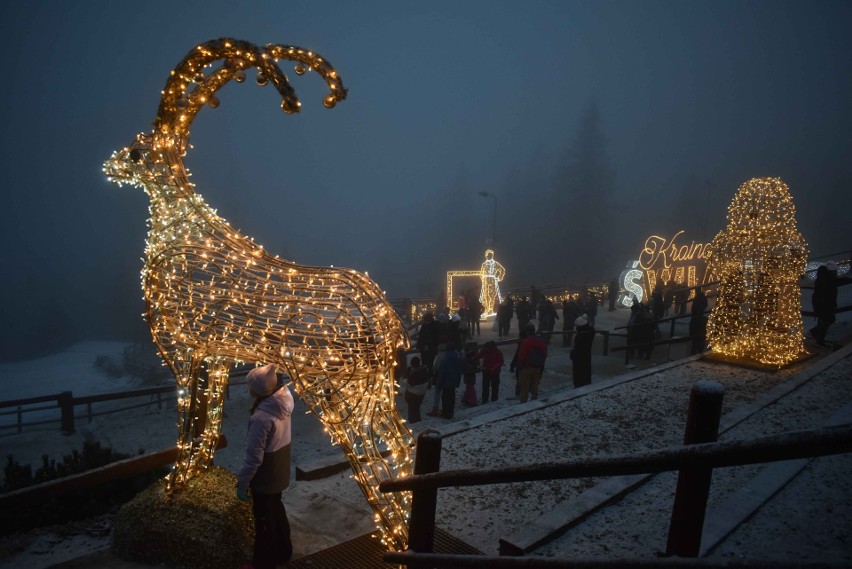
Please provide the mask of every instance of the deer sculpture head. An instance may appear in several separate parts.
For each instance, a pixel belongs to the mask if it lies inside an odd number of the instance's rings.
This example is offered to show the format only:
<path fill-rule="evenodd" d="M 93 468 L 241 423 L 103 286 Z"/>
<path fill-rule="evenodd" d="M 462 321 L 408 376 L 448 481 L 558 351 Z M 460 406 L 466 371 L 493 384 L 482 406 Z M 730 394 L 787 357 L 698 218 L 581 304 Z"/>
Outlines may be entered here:
<path fill-rule="evenodd" d="M 142 279 L 147 321 L 161 355 L 176 377 L 178 392 L 178 459 L 168 479 L 171 490 L 211 465 L 221 427 L 224 391 L 232 365 L 275 363 L 293 380 L 294 390 L 324 425 L 333 442 L 341 446 L 372 509 L 384 543 L 395 551 L 406 548 L 410 493 L 381 494 L 377 488 L 382 479 L 410 475 L 413 438 L 395 408 L 393 371 L 399 350 L 409 346 L 405 330 L 380 288 L 367 276 L 350 269 L 303 266 L 267 253 L 260 244 L 234 229 L 196 194 L 183 161 L 192 121 L 203 105 L 218 106 L 217 91 L 230 81 L 244 82 L 247 69 L 256 68 L 258 85 L 272 84 L 282 97 L 281 107 L 288 115 L 299 111 L 300 103 L 276 61 L 294 61 L 297 75 L 312 69 L 321 75 L 331 90 L 322 101 L 330 109 L 345 98 L 347 92 L 333 67 L 317 53 L 292 46 L 270 45 L 261 48 L 244 41 L 223 38 L 198 45 L 173 69 L 164 89 L 152 132 L 138 135 L 130 146 L 114 153 L 103 167 L 110 181 L 142 187 L 152 201 Z"/>

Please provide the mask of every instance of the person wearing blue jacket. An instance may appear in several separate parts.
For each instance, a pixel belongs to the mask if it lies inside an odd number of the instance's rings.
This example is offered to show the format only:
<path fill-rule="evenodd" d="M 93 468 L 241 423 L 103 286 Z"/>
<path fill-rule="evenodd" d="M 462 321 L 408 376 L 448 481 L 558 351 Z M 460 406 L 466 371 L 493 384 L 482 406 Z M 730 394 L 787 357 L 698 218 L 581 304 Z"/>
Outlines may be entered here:
<path fill-rule="evenodd" d="M 282 492 L 289 486 L 291 454 L 291 417 L 294 407 L 294 400 L 289 390 L 277 376 L 275 363 L 250 370 L 246 377 L 249 392 L 255 399 L 252 406 L 247 435 L 245 460 L 237 475 L 237 498 L 243 501 L 251 500 L 255 524 L 255 539 L 252 563 L 245 568 L 272 569 L 287 562 L 292 557 L 292 545 L 290 535 L 290 526 L 282 500 Z"/>
<path fill-rule="evenodd" d="M 462 372 L 462 359 L 461 352 L 453 342 L 446 341 L 440 344 L 438 355 L 435 361 L 435 383 L 436 389 L 440 389 L 442 403 L 441 416 L 446 419 L 452 419 L 454 415 L 456 391 L 461 382 Z"/>

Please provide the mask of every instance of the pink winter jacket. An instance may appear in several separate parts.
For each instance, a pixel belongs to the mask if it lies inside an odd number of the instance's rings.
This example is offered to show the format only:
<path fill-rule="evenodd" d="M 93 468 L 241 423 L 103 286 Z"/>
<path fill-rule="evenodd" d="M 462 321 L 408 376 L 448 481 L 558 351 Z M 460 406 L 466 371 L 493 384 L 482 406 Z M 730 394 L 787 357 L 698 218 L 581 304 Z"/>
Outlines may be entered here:
<path fill-rule="evenodd" d="M 244 488 L 251 487 L 254 492 L 265 493 L 279 493 L 289 486 L 290 471 L 291 415 L 294 408 L 294 400 L 287 386 L 283 386 L 261 402 L 250 417 L 246 445 L 246 454 L 244 462 L 237 475 L 238 486 Z"/>

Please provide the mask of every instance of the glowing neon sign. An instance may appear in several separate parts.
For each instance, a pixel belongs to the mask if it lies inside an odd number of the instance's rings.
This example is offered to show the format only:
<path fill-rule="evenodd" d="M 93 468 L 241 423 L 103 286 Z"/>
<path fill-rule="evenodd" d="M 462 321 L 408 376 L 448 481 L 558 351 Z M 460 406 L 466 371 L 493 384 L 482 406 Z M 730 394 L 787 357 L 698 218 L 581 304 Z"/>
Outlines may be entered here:
<path fill-rule="evenodd" d="M 619 306 L 628 307 L 632 305 L 634 296 L 640 302 L 649 297 L 658 284 L 694 287 L 711 281 L 712 271 L 707 270 L 707 258 L 709 244 L 691 241 L 687 244 L 678 239 L 686 232 L 682 229 L 669 238 L 658 235 L 652 235 L 647 238 L 638 259 L 628 263 L 628 267 L 621 273 L 620 280 L 622 292 L 618 301 Z"/>

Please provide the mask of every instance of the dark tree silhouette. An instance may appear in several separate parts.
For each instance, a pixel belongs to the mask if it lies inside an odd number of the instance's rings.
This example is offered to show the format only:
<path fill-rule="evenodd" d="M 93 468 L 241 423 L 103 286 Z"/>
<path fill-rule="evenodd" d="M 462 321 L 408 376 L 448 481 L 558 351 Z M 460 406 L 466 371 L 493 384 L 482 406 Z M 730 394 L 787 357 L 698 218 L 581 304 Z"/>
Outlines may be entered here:
<path fill-rule="evenodd" d="M 614 174 L 608 158 L 607 141 L 602 129 L 600 114 L 596 104 L 592 102 L 582 116 L 577 130 L 559 170 L 553 188 L 552 200 L 555 223 L 553 234 L 560 246 L 560 256 L 568 269 L 567 278 L 572 281 L 607 281 L 614 261 L 610 258 L 610 235 L 613 231 L 612 200 L 614 185 Z"/>

